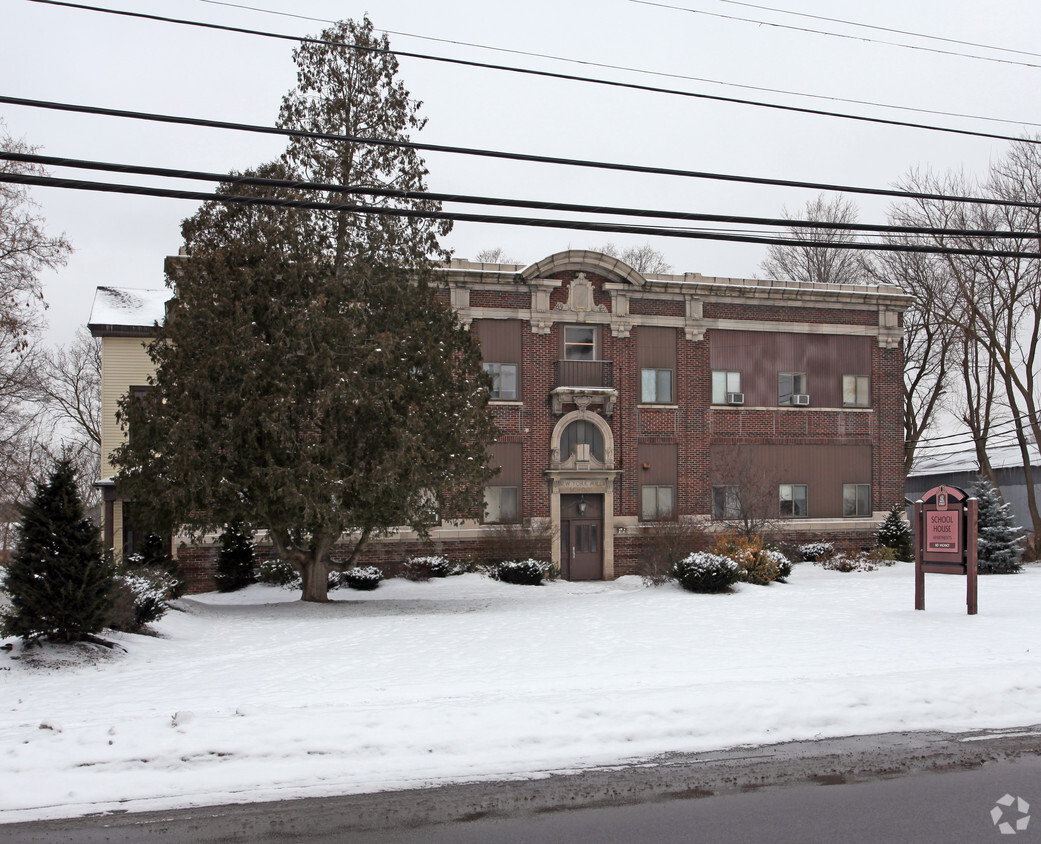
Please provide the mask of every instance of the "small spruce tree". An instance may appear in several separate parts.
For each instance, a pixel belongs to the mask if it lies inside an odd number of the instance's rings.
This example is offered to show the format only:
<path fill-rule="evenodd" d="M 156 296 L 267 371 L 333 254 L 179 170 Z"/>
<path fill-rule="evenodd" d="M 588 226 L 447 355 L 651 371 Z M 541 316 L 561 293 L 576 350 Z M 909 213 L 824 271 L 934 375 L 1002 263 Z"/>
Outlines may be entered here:
<path fill-rule="evenodd" d="M 904 517 L 904 507 L 897 503 L 891 509 L 886 518 L 880 523 L 877 533 L 877 546 L 893 549 L 898 560 L 907 561 L 914 561 L 914 550 L 912 534 L 910 526 Z"/>
<path fill-rule="evenodd" d="M 980 573 L 995 574 L 1011 574 L 1021 571 L 1020 559 L 1024 540 L 1023 527 L 1015 526 L 1009 503 L 1002 504 L 998 493 L 987 479 L 980 476 L 970 489 L 970 494 L 978 499 L 978 560 Z"/>
<path fill-rule="evenodd" d="M 5 636 L 17 636 L 27 641 L 43 636 L 62 642 L 78 641 L 102 630 L 109 624 L 115 598 L 115 577 L 113 567 L 105 557 L 97 528 L 86 515 L 77 487 L 74 469 L 69 458 L 62 457 L 47 480 L 38 482 L 34 496 L 22 509 L 19 541 L 3 581 L 3 590 L 9 596 L 11 605 L 0 617 L 0 632 Z"/>
<path fill-rule="evenodd" d="M 228 525 L 220 537 L 220 549 L 215 580 L 219 592 L 232 592 L 254 583 L 256 579 L 254 568 L 254 545 L 250 536 L 242 531 L 241 525 Z"/>

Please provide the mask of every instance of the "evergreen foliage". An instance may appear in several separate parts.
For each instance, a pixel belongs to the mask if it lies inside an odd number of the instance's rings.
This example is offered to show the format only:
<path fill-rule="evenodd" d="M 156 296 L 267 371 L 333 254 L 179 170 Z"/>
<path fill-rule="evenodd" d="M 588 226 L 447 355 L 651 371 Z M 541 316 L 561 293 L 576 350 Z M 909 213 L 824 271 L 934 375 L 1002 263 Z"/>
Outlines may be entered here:
<path fill-rule="evenodd" d="M 78 641 L 105 628 L 109 622 L 115 598 L 114 569 L 104 555 L 97 527 L 86 517 L 76 484 L 75 474 L 69 458 L 63 456 L 45 482 L 38 482 L 34 496 L 23 508 L 19 542 L 4 577 L 3 587 L 12 605 L 0 618 L 0 632 L 5 636 L 17 636 L 27 641 L 42 636 L 65 642 Z"/>
<path fill-rule="evenodd" d="M 714 593 L 729 591 L 731 586 L 741 578 L 742 568 L 737 562 L 729 557 L 704 551 L 692 553 L 675 564 L 673 575 L 683 588 L 693 592 Z"/>
<path fill-rule="evenodd" d="M 146 577 L 152 577 L 154 573 L 161 573 L 168 576 L 169 599 L 176 599 L 185 594 L 188 585 L 180 570 L 179 564 L 170 552 L 170 541 L 155 533 L 147 533 L 140 550 L 130 554 L 126 562 L 126 569 L 130 572 L 144 572 Z"/>
<path fill-rule="evenodd" d="M 978 499 L 978 560 L 980 573 L 995 574 L 1011 574 L 1021 571 L 1020 559 L 1023 551 L 1024 535 L 1023 528 L 1014 525 L 1010 504 L 1002 504 L 998 493 L 986 478 L 979 476 L 970 489 L 970 494 Z"/>
<path fill-rule="evenodd" d="M 877 547 L 891 548 L 895 553 L 895 559 L 903 561 L 914 561 L 914 553 L 913 536 L 910 526 L 904 516 L 904 507 L 897 503 L 891 509 L 884 520 L 880 523 L 876 536 Z"/>
<path fill-rule="evenodd" d="M 254 568 L 255 560 L 255 550 L 251 536 L 243 531 L 240 525 L 228 525 L 219 538 L 220 546 L 215 580 L 218 591 L 229 592 L 238 590 L 255 582 L 257 578 Z"/>
<path fill-rule="evenodd" d="M 151 524 L 208 531 L 239 522 L 265 527 L 278 555 L 302 574 L 302 600 L 326 601 L 329 569 L 349 569 L 370 538 L 393 526 L 408 525 L 425 537 L 436 519 L 481 512 L 487 445 L 494 437 L 478 344 L 435 290 L 434 263 L 444 257 L 435 236 L 448 228 L 410 217 L 387 218 L 353 212 L 319 213 L 298 205 L 278 208 L 212 202 L 182 225 L 188 257 L 171 260 L 166 271 L 177 296 L 149 351 L 158 372 L 144 401 L 123 401 L 120 420 L 134 426 L 135 438 L 116 451 L 122 489 L 147 512 Z M 415 104 L 394 77 L 398 65 L 390 54 L 306 44 L 296 51 L 299 85 L 283 102 L 281 125 L 396 140 L 423 126 Z M 415 152 L 353 143 L 294 139 L 281 162 L 264 166 L 251 175 L 282 178 L 303 176 L 346 185 L 422 189 L 426 170 Z M 305 204 L 312 195 L 240 181 L 220 186 L 220 193 L 272 196 Z M 322 35 L 330 40 L 379 46 L 368 21 L 340 24 Z M 332 563 L 328 552 L 344 534 L 355 536 L 352 554 Z"/>

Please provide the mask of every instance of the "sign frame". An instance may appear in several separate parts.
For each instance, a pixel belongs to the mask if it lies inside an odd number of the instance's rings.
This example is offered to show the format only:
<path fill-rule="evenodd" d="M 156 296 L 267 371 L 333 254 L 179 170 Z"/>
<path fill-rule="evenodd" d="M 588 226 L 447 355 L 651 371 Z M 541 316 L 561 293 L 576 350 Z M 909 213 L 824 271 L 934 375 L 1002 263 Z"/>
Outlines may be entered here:
<path fill-rule="evenodd" d="M 915 610 L 925 610 L 925 573 L 966 575 L 966 602 L 968 615 L 976 615 L 978 611 L 978 500 L 956 486 L 942 485 L 927 491 L 914 505 L 915 565 Z"/>

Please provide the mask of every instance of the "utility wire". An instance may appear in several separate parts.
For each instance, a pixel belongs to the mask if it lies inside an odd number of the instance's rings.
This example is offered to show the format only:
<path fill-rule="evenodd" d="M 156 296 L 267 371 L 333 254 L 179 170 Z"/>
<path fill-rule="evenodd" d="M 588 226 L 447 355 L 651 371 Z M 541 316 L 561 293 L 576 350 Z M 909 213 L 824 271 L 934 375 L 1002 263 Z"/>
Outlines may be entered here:
<path fill-rule="evenodd" d="M 507 198 L 316 182 L 238 174 L 220 173 L 77 159 L 57 156 L 0 151 L 0 159 L 38 165 L 222 183 L 270 187 L 426 201 L 608 215 L 788 228 L 806 228 L 830 231 L 925 235 L 958 237 L 1021 238 L 1030 233 L 998 230 L 974 230 L 820 221 L 698 213 Z"/>
<path fill-rule="evenodd" d="M 45 177 L 26 174 L 0 173 L 0 182 L 66 189 L 183 199 L 206 202 L 215 201 L 227 204 L 260 205 L 340 212 L 353 212 L 385 216 L 534 227 L 578 230 L 769 245 L 795 245 L 805 248 L 836 248 L 863 251 L 908 252 L 933 254 L 1034 259 L 1041 258 L 1041 252 L 1026 252 L 1015 250 L 987 250 L 918 245 L 904 245 L 885 243 L 808 241 L 740 234 L 725 234 L 673 227 L 655 227 L 587 221 L 484 215 L 422 209 L 378 206 L 200 192 Z"/>
<path fill-rule="evenodd" d="M 642 5 L 659 7 L 704 16 L 753 24 L 775 28 L 842 39 L 880 44 L 912 50 L 981 61 L 1035 68 L 1041 68 L 1041 64 L 1011 59 L 970 54 L 956 51 L 870 38 L 866 36 L 853 35 L 784 24 L 753 18 L 748 18 L 706 11 L 649 0 L 628 0 L 630 2 Z"/>
<path fill-rule="evenodd" d="M 1025 419 L 1029 423 L 1032 418 L 1029 413 L 993 423 L 991 430 L 988 430 L 988 435 L 1005 436 L 1021 429 Z M 934 443 L 952 439 L 962 440 L 957 444 L 965 444 L 975 442 L 975 438 L 969 431 L 960 431 L 952 434 L 940 435 L 933 437 L 923 437 L 916 440 L 908 440 L 904 443 Z"/>
<path fill-rule="evenodd" d="M 345 47 L 371 53 L 391 54 L 395 56 L 560 80 L 573 81 L 624 89 L 763 108 L 780 111 L 850 120 L 858 122 L 905 128 L 912 128 L 982 138 L 1041 145 L 1041 139 L 999 134 L 967 129 L 960 129 L 906 121 L 745 99 L 583 76 L 411 52 L 252 29 L 86 5 L 60 0 L 28 0 L 35 3 L 195 27 L 324 46 Z"/>
<path fill-rule="evenodd" d="M 532 58 L 543 59 L 589 67 L 633 73 L 650 76 L 702 83 L 731 88 L 832 102 L 843 103 L 944 117 L 950 117 L 988 122 L 1037 127 L 1041 126 L 1041 122 L 1035 122 L 883 103 L 873 101 L 794 91 L 725 81 L 707 78 L 574 58 L 570 57 L 488 45 L 454 39 L 424 35 L 382 28 L 377 31 L 390 35 Z M 207 4 L 331 25 L 338 22 L 332 19 L 315 17 L 220 0 L 197 0 Z"/>
<path fill-rule="evenodd" d="M 499 159 L 647 174 L 816 190 L 909 199 L 1041 209 L 1041 201 L 1031 201 L 951 195 L 882 188 L 872 188 L 795 180 L 779 179 L 609 162 L 416 142 L 316 132 L 298 129 L 239 123 L 57 102 L 0 95 L 0 104 L 4 104 L 147 121 L 295 137 L 412 149 L 428 152 L 465 155 Z"/>

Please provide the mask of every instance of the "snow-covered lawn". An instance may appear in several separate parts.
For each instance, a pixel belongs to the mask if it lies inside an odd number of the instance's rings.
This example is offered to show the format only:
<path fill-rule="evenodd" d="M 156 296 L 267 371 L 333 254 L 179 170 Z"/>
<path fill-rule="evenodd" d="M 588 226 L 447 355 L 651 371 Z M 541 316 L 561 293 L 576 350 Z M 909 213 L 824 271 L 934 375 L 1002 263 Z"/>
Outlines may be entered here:
<path fill-rule="evenodd" d="M 127 653 L 101 654 L 56 670 L 52 648 L 35 660 L 17 644 L 0 658 L 0 822 L 63 816 L 110 809 L 133 810 L 381 790 L 454 781 L 531 775 L 734 745 L 917 728 L 961 729 L 1026 725 L 1041 721 L 1041 567 L 1031 565 L 1021 576 L 980 578 L 979 616 L 965 615 L 963 577 L 929 575 L 926 613 L 913 611 L 913 566 L 903 564 L 869 573 L 841 574 L 802 564 L 787 584 L 738 587 L 732 595 L 694 595 L 673 586 L 646 588 L 633 576 L 609 583 L 553 583 L 540 587 L 510 586 L 474 574 L 422 583 L 391 579 L 374 592 L 337 591 L 330 605 L 301 604 L 297 593 L 257 585 L 236 594 L 194 596 L 156 625 L 160 637 L 118 636 Z"/>

